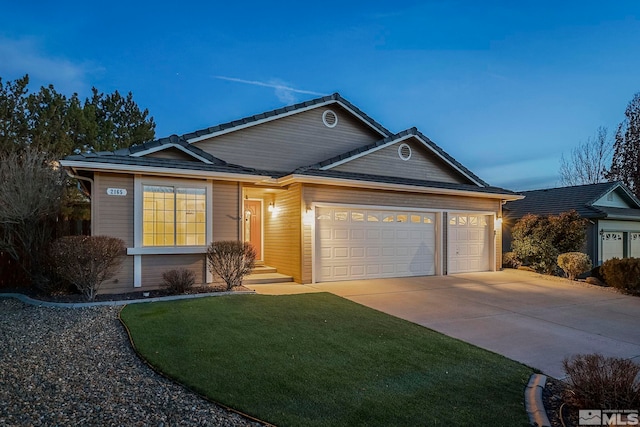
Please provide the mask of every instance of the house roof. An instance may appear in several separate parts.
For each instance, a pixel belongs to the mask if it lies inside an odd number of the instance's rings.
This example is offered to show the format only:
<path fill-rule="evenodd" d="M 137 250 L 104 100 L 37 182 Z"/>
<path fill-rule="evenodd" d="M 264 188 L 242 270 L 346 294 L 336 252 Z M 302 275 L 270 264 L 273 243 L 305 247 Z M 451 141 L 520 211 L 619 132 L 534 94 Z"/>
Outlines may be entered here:
<path fill-rule="evenodd" d="M 605 218 L 622 216 L 625 212 L 631 216 L 640 214 L 640 209 L 613 208 L 593 205 L 596 202 L 610 192 L 618 190 L 631 205 L 640 208 L 640 201 L 620 182 L 605 182 L 602 183 L 526 191 L 520 193 L 526 197 L 521 200 L 508 202 L 504 207 L 506 216 L 513 218 L 520 218 L 527 214 L 548 215 L 556 215 L 571 210 L 577 211 L 579 215 L 585 218 Z"/>
<path fill-rule="evenodd" d="M 514 198 L 520 198 L 519 194 L 509 190 L 497 187 L 489 186 L 480 187 L 472 184 L 463 184 L 433 181 L 421 180 L 387 176 L 373 175 L 366 174 L 309 168 L 310 169 L 301 169 L 293 173 L 299 175 L 321 177 L 325 178 L 380 183 L 415 187 L 458 191 L 461 192 L 471 192 L 481 194 L 490 194 L 501 195 L 505 197 L 513 196 Z"/>
<path fill-rule="evenodd" d="M 413 127 L 403 131 L 389 136 L 372 143 L 322 161 L 316 164 L 301 168 L 299 170 L 315 169 L 328 170 L 333 167 L 359 157 L 375 150 L 395 143 L 410 137 L 415 137 L 424 145 L 444 161 L 472 181 L 479 185 L 488 187 L 489 185 L 452 157 L 417 129 L 417 128 Z"/>
<path fill-rule="evenodd" d="M 332 103 L 337 103 L 355 115 L 366 124 L 384 136 L 388 136 L 392 134 L 389 130 L 363 112 L 344 98 L 338 92 L 333 94 L 273 110 L 250 116 L 237 120 L 202 129 L 182 135 L 182 137 L 190 143 L 196 142 L 204 139 L 209 138 L 221 133 L 226 133 L 268 121 Z"/>
<path fill-rule="evenodd" d="M 339 95 L 335 94 L 323 97 L 186 134 L 181 136 L 174 135 L 115 151 L 72 155 L 61 161 L 62 166 L 78 169 L 118 171 L 133 173 L 171 174 L 176 176 L 201 177 L 218 177 L 222 179 L 237 179 L 268 185 L 283 185 L 301 177 L 310 180 L 345 185 L 349 182 L 366 187 L 365 181 L 371 183 L 372 188 L 385 188 L 389 185 L 401 186 L 405 192 L 414 188 L 418 191 L 427 191 L 474 194 L 483 197 L 495 196 L 510 200 L 521 198 L 516 193 L 500 188 L 490 186 L 457 161 L 414 127 L 395 134 L 389 131 Z M 382 138 L 375 142 L 315 164 L 293 170 L 261 170 L 228 163 L 195 146 L 193 142 L 220 134 L 311 109 L 332 103 L 338 103 L 380 133 Z M 415 138 L 436 156 L 469 180 L 468 184 L 448 183 L 415 179 L 343 172 L 332 170 L 334 166 L 408 138 Z M 177 149 L 190 156 L 196 161 L 170 159 L 148 155 L 165 149 Z"/>
<path fill-rule="evenodd" d="M 227 163 L 219 159 L 195 146 L 190 145 L 184 138 L 174 134 L 168 137 L 158 139 L 140 144 L 134 145 L 128 148 L 119 149 L 114 152 L 106 152 L 97 154 L 104 155 L 131 156 L 138 157 L 169 148 L 175 148 L 191 156 L 195 159 L 208 164 L 223 165 Z"/>
<path fill-rule="evenodd" d="M 101 164 L 104 165 L 124 165 L 147 168 L 202 171 L 261 176 L 270 177 L 281 173 L 276 172 L 258 170 L 237 165 L 229 164 L 217 158 L 213 161 L 209 163 L 170 159 L 149 157 L 137 157 L 126 154 L 128 148 L 114 152 L 86 153 L 68 156 L 60 162 L 62 165 L 71 167 L 86 166 L 93 164 L 97 167 Z"/>

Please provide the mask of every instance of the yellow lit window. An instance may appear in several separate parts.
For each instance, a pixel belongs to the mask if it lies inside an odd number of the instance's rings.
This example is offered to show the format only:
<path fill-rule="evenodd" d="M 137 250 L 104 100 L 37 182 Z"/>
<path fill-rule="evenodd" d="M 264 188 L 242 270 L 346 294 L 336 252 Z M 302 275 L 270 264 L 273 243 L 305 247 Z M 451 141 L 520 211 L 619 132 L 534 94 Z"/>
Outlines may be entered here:
<path fill-rule="evenodd" d="M 169 186 L 145 185 L 143 189 L 143 246 L 204 246 L 206 242 L 206 190 L 202 188 L 184 188 Z"/>

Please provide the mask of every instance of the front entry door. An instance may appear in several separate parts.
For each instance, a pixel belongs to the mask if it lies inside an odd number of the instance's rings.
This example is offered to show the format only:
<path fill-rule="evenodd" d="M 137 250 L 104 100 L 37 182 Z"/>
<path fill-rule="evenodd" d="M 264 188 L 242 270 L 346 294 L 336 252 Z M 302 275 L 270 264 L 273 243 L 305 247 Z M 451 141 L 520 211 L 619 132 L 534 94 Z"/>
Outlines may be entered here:
<path fill-rule="evenodd" d="M 256 253 L 256 261 L 263 261 L 262 250 L 262 200 L 254 200 L 244 199 L 244 241 L 251 243 L 255 249 Z"/>

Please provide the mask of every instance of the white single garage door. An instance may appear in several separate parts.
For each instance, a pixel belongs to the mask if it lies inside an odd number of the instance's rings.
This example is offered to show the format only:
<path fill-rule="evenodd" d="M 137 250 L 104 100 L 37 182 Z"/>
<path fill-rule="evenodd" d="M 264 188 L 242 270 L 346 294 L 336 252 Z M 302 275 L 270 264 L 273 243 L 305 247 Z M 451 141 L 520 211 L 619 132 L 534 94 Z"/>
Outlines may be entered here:
<path fill-rule="evenodd" d="M 448 236 L 448 273 L 460 273 L 467 272 L 486 271 L 490 270 L 490 223 L 488 215 L 472 214 L 457 214 L 451 213 L 449 217 L 447 234 Z"/>
<path fill-rule="evenodd" d="M 624 257 L 624 241 L 622 232 L 604 232 L 602 236 L 602 262 L 614 258 L 620 258 L 620 259 Z"/>
<path fill-rule="evenodd" d="M 435 274 L 435 213 L 430 213 L 379 209 L 375 210 L 335 207 L 316 207 L 316 281 L 320 282 L 375 278 L 418 276 Z"/>

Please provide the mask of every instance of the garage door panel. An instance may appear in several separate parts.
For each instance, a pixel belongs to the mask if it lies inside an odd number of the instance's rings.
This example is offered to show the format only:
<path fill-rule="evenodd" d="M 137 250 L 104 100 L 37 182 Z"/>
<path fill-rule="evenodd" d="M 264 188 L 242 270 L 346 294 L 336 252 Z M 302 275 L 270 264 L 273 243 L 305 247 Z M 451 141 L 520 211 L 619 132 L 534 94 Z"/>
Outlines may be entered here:
<path fill-rule="evenodd" d="M 349 230 L 345 229 L 334 229 L 333 238 L 337 240 L 345 240 L 349 238 Z"/>
<path fill-rule="evenodd" d="M 380 234 L 380 230 L 374 229 L 369 229 L 367 230 L 366 231 L 366 236 L 368 240 L 379 240 L 381 235 Z"/>
<path fill-rule="evenodd" d="M 338 247 L 334 249 L 334 258 L 347 258 L 349 254 L 349 248 L 342 247 Z"/>
<path fill-rule="evenodd" d="M 351 230 L 351 239 L 354 240 L 364 240 L 365 238 L 365 230 L 359 229 L 353 229 L 355 230 Z"/>
<path fill-rule="evenodd" d="M 365 256 L 365 248 L 361 247 L 357 247 L 355 248 L 351 248 L 351 257 L 354 258 L 364 258 Z"/>

